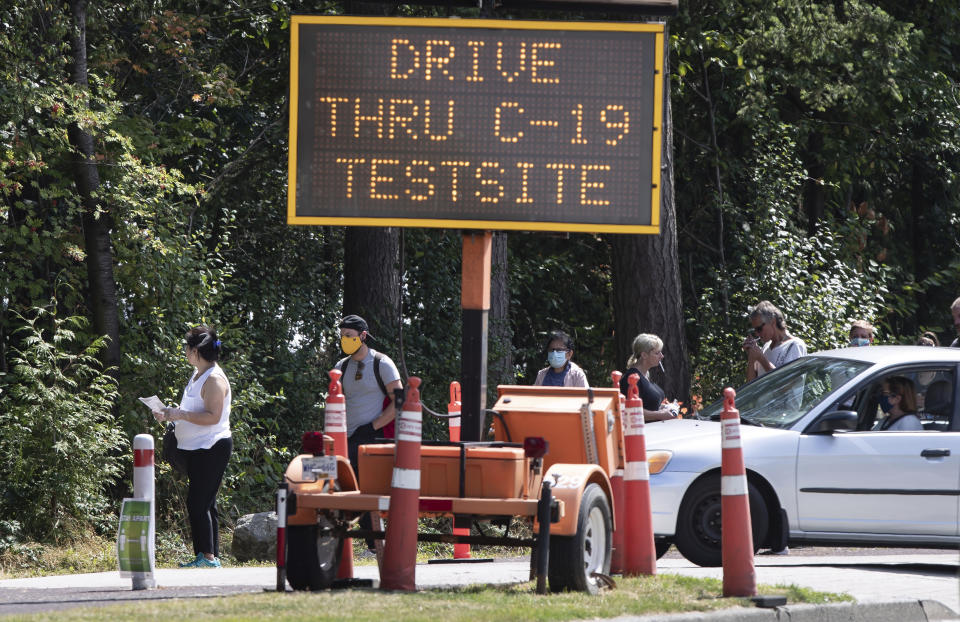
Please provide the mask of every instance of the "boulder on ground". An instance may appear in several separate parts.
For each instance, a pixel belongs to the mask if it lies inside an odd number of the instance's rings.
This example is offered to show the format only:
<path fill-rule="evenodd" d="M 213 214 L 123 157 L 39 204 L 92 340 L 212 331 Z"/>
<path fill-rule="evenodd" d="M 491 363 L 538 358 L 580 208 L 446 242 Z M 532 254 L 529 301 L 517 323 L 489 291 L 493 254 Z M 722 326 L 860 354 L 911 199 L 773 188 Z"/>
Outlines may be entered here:
<path fill-rule="evenodd" d="M 243 515 L 239 518 L 234 528 L 232 547 L 232 554 L 240 562 L 256 560 L 263 561 L 272 561 L 276 559 L 277 516 L 275 511 Z"/>

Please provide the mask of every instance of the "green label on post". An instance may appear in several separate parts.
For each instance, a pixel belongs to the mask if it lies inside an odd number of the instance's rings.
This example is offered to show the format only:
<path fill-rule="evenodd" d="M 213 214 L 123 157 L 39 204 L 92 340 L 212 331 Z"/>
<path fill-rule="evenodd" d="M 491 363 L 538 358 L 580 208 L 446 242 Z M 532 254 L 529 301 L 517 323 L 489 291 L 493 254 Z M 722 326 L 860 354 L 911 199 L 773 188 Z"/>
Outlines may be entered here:
<path fill-rule="evenodd" d="M 153 571 L 150 547 L 151 507 L 151 501 L 140 499 L 128 499 L 123 500 L 120 517 L 117 544 L 118 563 L 121 577 L 135 577 L 151 576 Z"/>

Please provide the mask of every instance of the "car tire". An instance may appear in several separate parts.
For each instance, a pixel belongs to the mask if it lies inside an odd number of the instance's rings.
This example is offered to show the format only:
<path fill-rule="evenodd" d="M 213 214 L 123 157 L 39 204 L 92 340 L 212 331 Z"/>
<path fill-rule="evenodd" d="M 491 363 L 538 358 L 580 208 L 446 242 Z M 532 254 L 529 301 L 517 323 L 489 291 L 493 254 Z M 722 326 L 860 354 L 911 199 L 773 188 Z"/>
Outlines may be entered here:
<path fill-rule="evenodd" d="M 343 548 L 343 539 L 329 535 L 329 522 L 321 516 L 319 525 L 300 525 L 288 526 L 286 530 L 287 541 L 286 562 L 287 579 L 294 590 L 308 590 L 315 591 L 328 589 L 336 577 Z"/>
<path fill-rule="evenodd" d="M 612 536 L 612 523 L 609 502 L 603 490 L 596 484 L 589 484 L 584 491 L 579 508 L 576 534 L 572 536 L 551 536 L 548 573 L 550 590 L 554 592 L 571 591 L 579 591 L 594 594 L 598 593 L 601 585 L 593 573 L 608 575 L 610 571 Z"/>
<path fill-rule="evenodd" d="M 682 555 L 691 562 L 701 566 L 722 566 L 721 533 L 721 508 L 720 475 L 712 474 L 698 480 L 690 487 L 685 495 L 679 511 L 674 542 Z M 748 490 L 754 549 L 755 553 L 766 537 L 770 521 L 768 509 L 762 495 L 754 485 L 748 482 Z"/>

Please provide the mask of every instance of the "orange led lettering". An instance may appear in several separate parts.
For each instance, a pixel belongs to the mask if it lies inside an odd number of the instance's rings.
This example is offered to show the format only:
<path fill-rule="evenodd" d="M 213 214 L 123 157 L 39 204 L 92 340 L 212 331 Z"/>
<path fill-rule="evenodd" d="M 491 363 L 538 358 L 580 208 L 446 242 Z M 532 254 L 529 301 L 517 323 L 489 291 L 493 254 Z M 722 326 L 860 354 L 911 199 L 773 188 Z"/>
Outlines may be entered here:
<path fill-rule="evenodd" d="M 605 184 L 601 181 L 597 181 L 587 182 L 588 174 L 593 171 L 608 171 L 612 168 L 608 165 L 597 165 L 585 164 L 581 166 L 581 176 L 580 205 L 609 205 L 611 201 L 599 199 L 587 199 L 587 193 L 589 189 L 601 189 L 605 188 Z"/>
<path fill-rule="evenodd" d="M 552 169 L 556 170 L 557 181 L 556 204 L 563 204 L 564 170 L 576 169 L 576 165 L 570 164 L 551 163 L 546 165 L 546 169 Z"/>
<path fill-rule="evenodd" d="M 348 102 L 349 98 L 339 97 L 323 97 L 316 100 L 321 103 L 330 103 L 330 136 L 335 138 L 338 121 L 337 115 L 338 111 L 338 104 Z"/>
<path fill-rule="evenodd" d="M 392 39 L 391 44 L 390 73 L 390 79 L 408 79 L 417 72 L 420 67 L 420 52 L 406 39 Z M 400 70 L 401 62 L 404 66 L 404 70 Z"/>
<path fill-rule="evenodd" d="M 377 187 L 378 183 L 390 183 L 394 181 L 394 178 L 380 175 L 378 169 L 378 165 L 397 165 L 401 163 L 397 160 L 372 159 L 370 167 L 370 199 L 381 199 L 394 200 L 399 198 L 399 195 L 393 194 L 382 194 L 378 192 Z"/>
<path fill-rule="evenodd" d="M 480 166 L 476 168 L 475 177 L 479 181 L 481 186 L 495 186 L 495 195 L 484 195 L 482 189 L 475 190 L 475 196 L 479 198 L 481 203 L 499 203 L 504 196 L 504 186 L 500 183 L 499 179 L 490 179 L 484 177 L 484 169 L 493 169 L 502 175 L 505 171 L 499 167 L 499 162 L 482 162 Z"/>
<path fill-rule="evenodd" d="M 356 97 L 354 109 L 354 138 L 360 138 L 361 127 L 361 123 L 366 122 L 371 122 L 376 124 L 377 132 L 377 138 L 383 139 L 384 120 L 383 115 L 384 110 L 382 98 L 378 98 L 378 104 L 375 114 L 369 114 L 365 115 L 361 113 L 361 99 Z"/>
<path fill-rule="evenodd" d="M 517 203 L 534 203 L 533 199 L 528 195 L 528 170 L 534 168 L 533 164 L 525 162 L 519 162 L 515 165 L 521 170 L 521 189 L 520 196 L 514 201 Z"/>
<path fill-rule="evenodd" d="M 424 56 L 424 80 L 428 81 L 432 80 L 434 68 L 439 69 L 440 73 L 447 76 L 449 80 L 454 80 L 453 76 L 449 74 L 448 67 L 455 54 L 454 46 L 451 45 L 450 41 L 442 40 L 431 40 L 426 42 Z M 434 46 L 444 46 L 448 49 L 446 56 L 434 56 Z"/>
<path fill-rule="evenodd" d="M 391 99 L 388 109 L 387 135 L 390 140 L 394 140 L 398 127 L 414 140 L 418 138 L 416 131 L 407 125 L 413 122 L 418 113 L 418 106 L 410 99 Z M 409 111 L 409 116 L 400 115 L 398 111 L 400 106 L 405 106 Z"/>
<path fill-rule="evenodd" d="M 526 47 L 526 42 L 520 42 L 520 46 L 516 71 L 510 72 L 504 70 L 504 59 L 503 42 L 497 41 L 496 68 L 507 82 L 512 82 L 520 76 L 525 71 Z"/>
<path fill-rule="evenodd" d="M 559 77 L 543 77 L 539 75 L 541 68 L 555 67 L 555 61 L 542 58 L 538 50 L 558 50 L 562 47 L 560 43 L 546 42 L 540 43 L 532 43 L 530 51 L 530 66 L 531 82 L 535 83 L 552 84 L 559 84 Z"/>
<path fill-rule="evenodd" d="M 468 41 L 467 45 L 471 48 L 472 54 L 472 61 L 471 65 L 472 73 L 466 77 L 466 80 L 470 82 L 483 82 L 484 78 L 479 72 L 480 48 L 485 45 L 485 41 Z"/>
<path fill-rule="evenodd" d="M 454 100 L 447 101 L 447 129 L 445 134 L 431 134 L 431 104 L 430 100 L 424 100 L 424 135 L 428 136 L 430 140 L 437 141 L 445 141 L 453 135 L 454 127 Z"/>
<path fill-rule="evenodd" d="M 601 112 L 601 122 L 605 125 L 607 129 L 616 129 L 621 130 L 614 139 L 606 138 L 605 143 L 610 146 L 614 146 L 628 134 L 630 125 L 629 112 L 621 105 L 608 105 Z M 615 113 L 611 116 L 620 116 L 620 121 L 612 121 L 608 120 L 608 112 Z"/>
<path fill-rule="evenodd" d="M 442 161 L 439 165 L 451 168 L 451 202 L 457 202 L 459 194 L 458 193 L 458 177 L 460 168 L 471 166 L 469 161 Z"/>
<path fill-rule="evenodd" d="M 421 160 L 414 160 L 405 168 L 405 175 L 411 184 L 418 184 L 426 186 L 421 193 L 415 193 L 413 189 L 408 188 L 404 191 L 412 201 L 424 201 L 435 195 L 435 186 L 430 181 L 429 177 L 415 177 L 416 173 L 414 167 L 425 168 L 427 173 L 432 173 L 436 171 L 435 167 L 430 165 L 429 161 Z"/>
<path fill-rule="evenodd" d="M 504 108 L 514 108 L 518 116 L 524 114 L 524 109 L 516 102 L 501 102 L 501 104 L 495 108 L 494 121 L 494 134 L 499 138 L 501 142 L 517 143 L 519 139 L 523 137 L 523 132 L 518 129 L 514 135 L 504 135 L 502 125 L 502 114 Z"/>
<path fill-rule="evenodd" d="M 363 158 L 337 158 L 335 163 L 342 164 L 346 164 L 347 168 L 345 177 L 346 181 L 346 198 L 353 198 L 353 186 L 355 178 L 354 172 L 356 164 L 363 164 L 366 160 Z"/>

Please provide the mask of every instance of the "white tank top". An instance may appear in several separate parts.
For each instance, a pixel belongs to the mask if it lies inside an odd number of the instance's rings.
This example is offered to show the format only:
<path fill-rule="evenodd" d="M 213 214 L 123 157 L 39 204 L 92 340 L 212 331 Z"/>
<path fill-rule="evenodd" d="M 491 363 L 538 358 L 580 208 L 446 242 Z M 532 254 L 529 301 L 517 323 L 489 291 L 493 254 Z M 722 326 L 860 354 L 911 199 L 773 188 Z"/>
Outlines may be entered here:
<path fill-rule="evenodd" d="M 179 409 L 192 412 L 202 412 L 206 410 L 201 394 L 204 383 L 212 374 L 222 378 L 227 384 L 227 392 L 224 398 L 223 405 L 219 421 L 213 425 L 199 425 L 183 420 L 176 421 L 175 426 L 178 448 L 183 450 L 210 449 L 217 441 L 231 436 L 229 421 L 232 392 L 225 374 L 216 363 L 197 378 L 192 377 L 185 387 Z"/>

